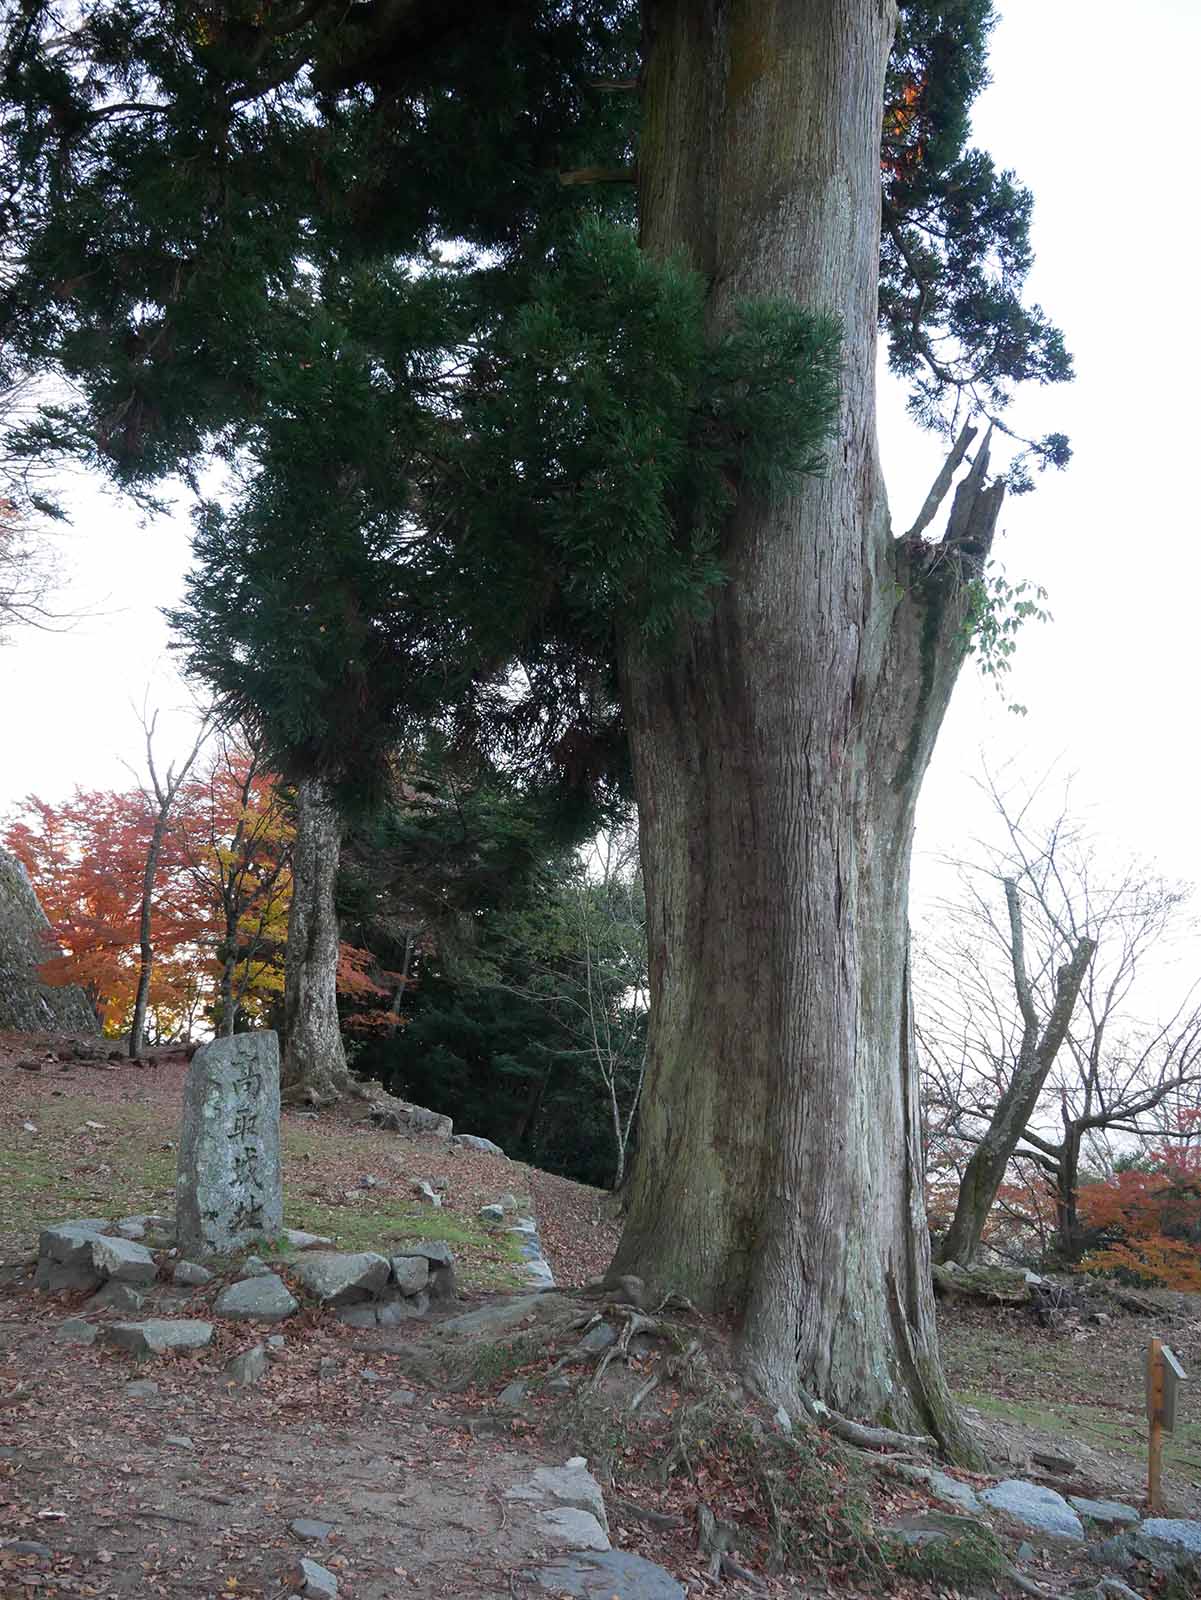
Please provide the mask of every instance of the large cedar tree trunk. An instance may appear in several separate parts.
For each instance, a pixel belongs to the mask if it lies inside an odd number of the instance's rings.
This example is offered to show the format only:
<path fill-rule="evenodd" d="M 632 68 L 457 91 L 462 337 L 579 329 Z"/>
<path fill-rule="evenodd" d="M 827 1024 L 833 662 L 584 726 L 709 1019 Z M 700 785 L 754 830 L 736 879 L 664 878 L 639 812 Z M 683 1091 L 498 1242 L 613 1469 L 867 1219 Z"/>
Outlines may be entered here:
<path fill-rule="evenodd" d="M 641 822 L 652 983 L 650 1061 L 627 1224 L 614 1267 L 736 1318 L 743 1368 L 765 1393 L 799 1411 L 815 1398 L 843 1413 L 929 1430 L 964 1458 L 972 1453 L 941 1376 L 933 1313 L 908 978 L 907 890 L 916 795 L 963 655 L 968 578 L 990 543 L 1001 490 L 985 486 L 986 448 L 958 492 L 945 542 L 893 538 L 877 457 L 874 400 L 883 80 L 896 12 L 880 0 L 650 0 L 639 172 L 643 248 L 659 256 L 678 250 L 709 278 L 714 328 L 743 296 L 778 296 L 843 319 L 842 414 L 827 473 L 774 500 L 740 497 L 724 552 L 729 576 L 709 619 L 683 627 L 670 654 L 625 637 L 621 664 Z"/>
<path fill-rule="evenodd" d="M 284 1098 L 291 1103 L 329 1104 L 348 1092 L 350 1080 L 338 1022 L 336 993 L 339 935 L 335 896 L 341 841 L 341 820 L 324 786 L 318 779 L 307 779 L 298 784 L 296 830 L 293 857 L 293 890 L 289 916 L 285 969 L 285 1033 L 281 1080 Z"/>

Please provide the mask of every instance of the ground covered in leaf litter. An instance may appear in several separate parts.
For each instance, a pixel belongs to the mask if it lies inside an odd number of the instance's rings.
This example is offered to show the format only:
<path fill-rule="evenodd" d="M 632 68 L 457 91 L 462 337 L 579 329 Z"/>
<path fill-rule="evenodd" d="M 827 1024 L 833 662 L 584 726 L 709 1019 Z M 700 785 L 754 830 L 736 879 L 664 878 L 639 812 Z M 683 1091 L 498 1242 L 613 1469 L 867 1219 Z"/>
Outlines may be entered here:
<path fill-rule="evenodd" d="M 535 1338 L 481 1346 L 474 1381 L 446 1385 L 408 1358 L 416 1329 L 364 1336 L 315 1311 L 287 1323 L 285 1354 L 255 1389 L 230 1389 L 221 1367 L 267 1331 L 218 1322 L 214 1345 L 191 1358 L 160 1358 L 138 1369 L 116 1351 L 59 1344 L 53 1334 L 83 1296 L 33 1296 L 16 1264 L 28 1258 L 40 1223 L 73 1214 L 124 1213 L 169 1205 L 184 1062 L 167 1059 L 144 1065 L 71 1061 L 68 1041 L 0 1040 L 0 1260 L 10 1265 L 0 1301 L 0 1531 L 42 1547 L 41 1553 L 0 1552 L 0 1596 L 286 1595 L 289 1565 L 305 1552 L 339 1575 L 341 1600 L 383 1600 L 388 1595 L 534 1597 L 521 1575 L 544 1548 L 507 1492 L 540 1462 L 558 1462 L 580 1449 L 607 1460 L 612 1541 L 667 1566 L 696 1594 L 868 1593 L 851 1563 L 805 1579 L 713 1577 L 697 1549 L 698 1500 L 753 1528 L 763 1513 L 729 1438 L 707 1436 L 684 1473 L 661 1484 L 655 1458 L 679 1395 L 660 1392 L 641 1437 L 580 1439 L 580 1417 L 547 1394 L 515 1410 L 496 1403 L 515 1376 L 545 1377 L 547 1361 Z M 466 1309 L 511 1286 L 516 1269 L 505 1248 L 478 1226 L 477 1208 L 504 1190 L 534 1197 L 545 1249 L 560 1283 L 584 1283 L 607 1266 L 617 1231 L 606 1196 L 501 1159 L 370 1129 L 356 1106 L 345 1116 L 284 1116 L 289 1224 L 331 1233 L 350 1248 L 396 1232 L 448 1238 L 459 1257 Z M 1112 1491 L 1122 1464 L 1137 1464 L 1142 1326 L 1122 1322 L 1085 1341 L 1035 1328 L 1015 1312 L 944 1312 L 944 1345 L 954 1384 L 973 1407 L 994 1451 L 1028 1473 L 1030 1448 L 1065 1441 L 1057 1406 L 1099 1399 L 1096 1411 L 1119 1409 L 1130 1436 L 1093 1456 L 1077 1450 L 1080 1485 Z M 911 1486 L 873 1477 L 874 1510 L 884 1521 L 923 1511 L 928 1502 Z M 1168 1486 L 1177 1514 L 1195 1514 L 1201 1465 L 1180 1463 Z M 1026 1569 L 1052 1595 L 1084 1579 L 1061 1555 Z M 447 1182 L 446 1204 L 437 1210 L 413 1201 L 410 1184 L 421 1178 Z M 326 1542 L 310 1548 L 289 1527 L 297 1517 L 330 1524 Z M 913 1580 L 894 1591 L 917 1596 L 969 1591 Z M 1190 1350 L 1189 1306 L 1178 1304 L 1176 1346 Z M 1075 1389 L 1063 1383 L 1074 1360 L 1083 1372 Z M 651 1364 L 634 1362 L 629 1381 L 640 1383 Z M 128 1387 L 148 1378 L 156 1393 Z"/>

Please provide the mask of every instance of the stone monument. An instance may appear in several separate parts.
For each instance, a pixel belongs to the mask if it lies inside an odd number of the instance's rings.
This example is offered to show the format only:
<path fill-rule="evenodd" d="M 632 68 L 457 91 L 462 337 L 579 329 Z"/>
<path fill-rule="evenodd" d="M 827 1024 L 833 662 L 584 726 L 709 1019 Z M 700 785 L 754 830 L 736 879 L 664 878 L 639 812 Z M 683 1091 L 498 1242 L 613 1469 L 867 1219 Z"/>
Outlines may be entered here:
<path fill-rule="evenodd" d="M 255 1241 L 279 1234 L 283 1221 L 280 1138 L 279 1047 L 276 1033 L 265 1031 L 218 1039 L 196 1051 L 186 1080 L 177 1177 L 177 1223 L 179 1252 L 187 1260 L 232 1253 Z"/>

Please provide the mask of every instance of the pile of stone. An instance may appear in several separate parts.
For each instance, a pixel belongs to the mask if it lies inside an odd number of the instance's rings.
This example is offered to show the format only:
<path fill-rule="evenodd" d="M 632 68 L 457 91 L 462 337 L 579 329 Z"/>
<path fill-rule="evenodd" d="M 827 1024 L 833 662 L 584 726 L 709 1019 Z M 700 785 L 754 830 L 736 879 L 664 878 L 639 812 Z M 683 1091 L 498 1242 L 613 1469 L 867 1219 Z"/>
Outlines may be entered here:
<path fill-rule="evenodd" d="M 124 1217 L 114 1222 L 104 1218 L 83 1218 L 53 1224 L 40 1233 L 35 1287 L 53 1293 L 69 1290 L 99 1291 L 110 1285 L 125 1285 L 135 1295 L 143 1293 L 159 1274 L 154 1250 L 168 1248 L 174 1243 L 174 1221 L 169 1217 L 147 1214 Z M 108 1296 L 120 1308 L 120 1296 Z"/>
<path fill-rule="evenodd" d="M 387 1255 L 371 1251 L 348 1253 L 332 1251 L 305 1251 L 290 1263 L 294 1279 L 321 1305 L 329 1307 L 340 1320 L 357 1327 L 394 1326 L 412 1318 L 424 1317 L 433 1301 L 448 1301 L 457 1298 L 453 1252 L 442 1241 L 410 1241 L 396 1247 L 394 1252 Z"/>

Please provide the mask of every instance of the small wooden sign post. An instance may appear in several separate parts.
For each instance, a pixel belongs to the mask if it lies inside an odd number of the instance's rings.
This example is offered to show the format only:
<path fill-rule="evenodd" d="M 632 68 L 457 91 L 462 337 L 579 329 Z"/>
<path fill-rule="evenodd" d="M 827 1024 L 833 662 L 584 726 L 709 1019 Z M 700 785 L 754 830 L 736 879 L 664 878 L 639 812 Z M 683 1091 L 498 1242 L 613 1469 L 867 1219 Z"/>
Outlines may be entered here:
<path fill-rule="evenodd" d="M 1173 1350 L 1157 1338 L 1153 1338 L 1149 1347 L 1146 1374 L 1146 1400 L 1149 1425 L 1148 1507 L 1155 1514 L 1162 1509 L 1162 1469 L 1163 1435 L 1174 1431 L 1178 1385 L 1188 1378 Z"/>

